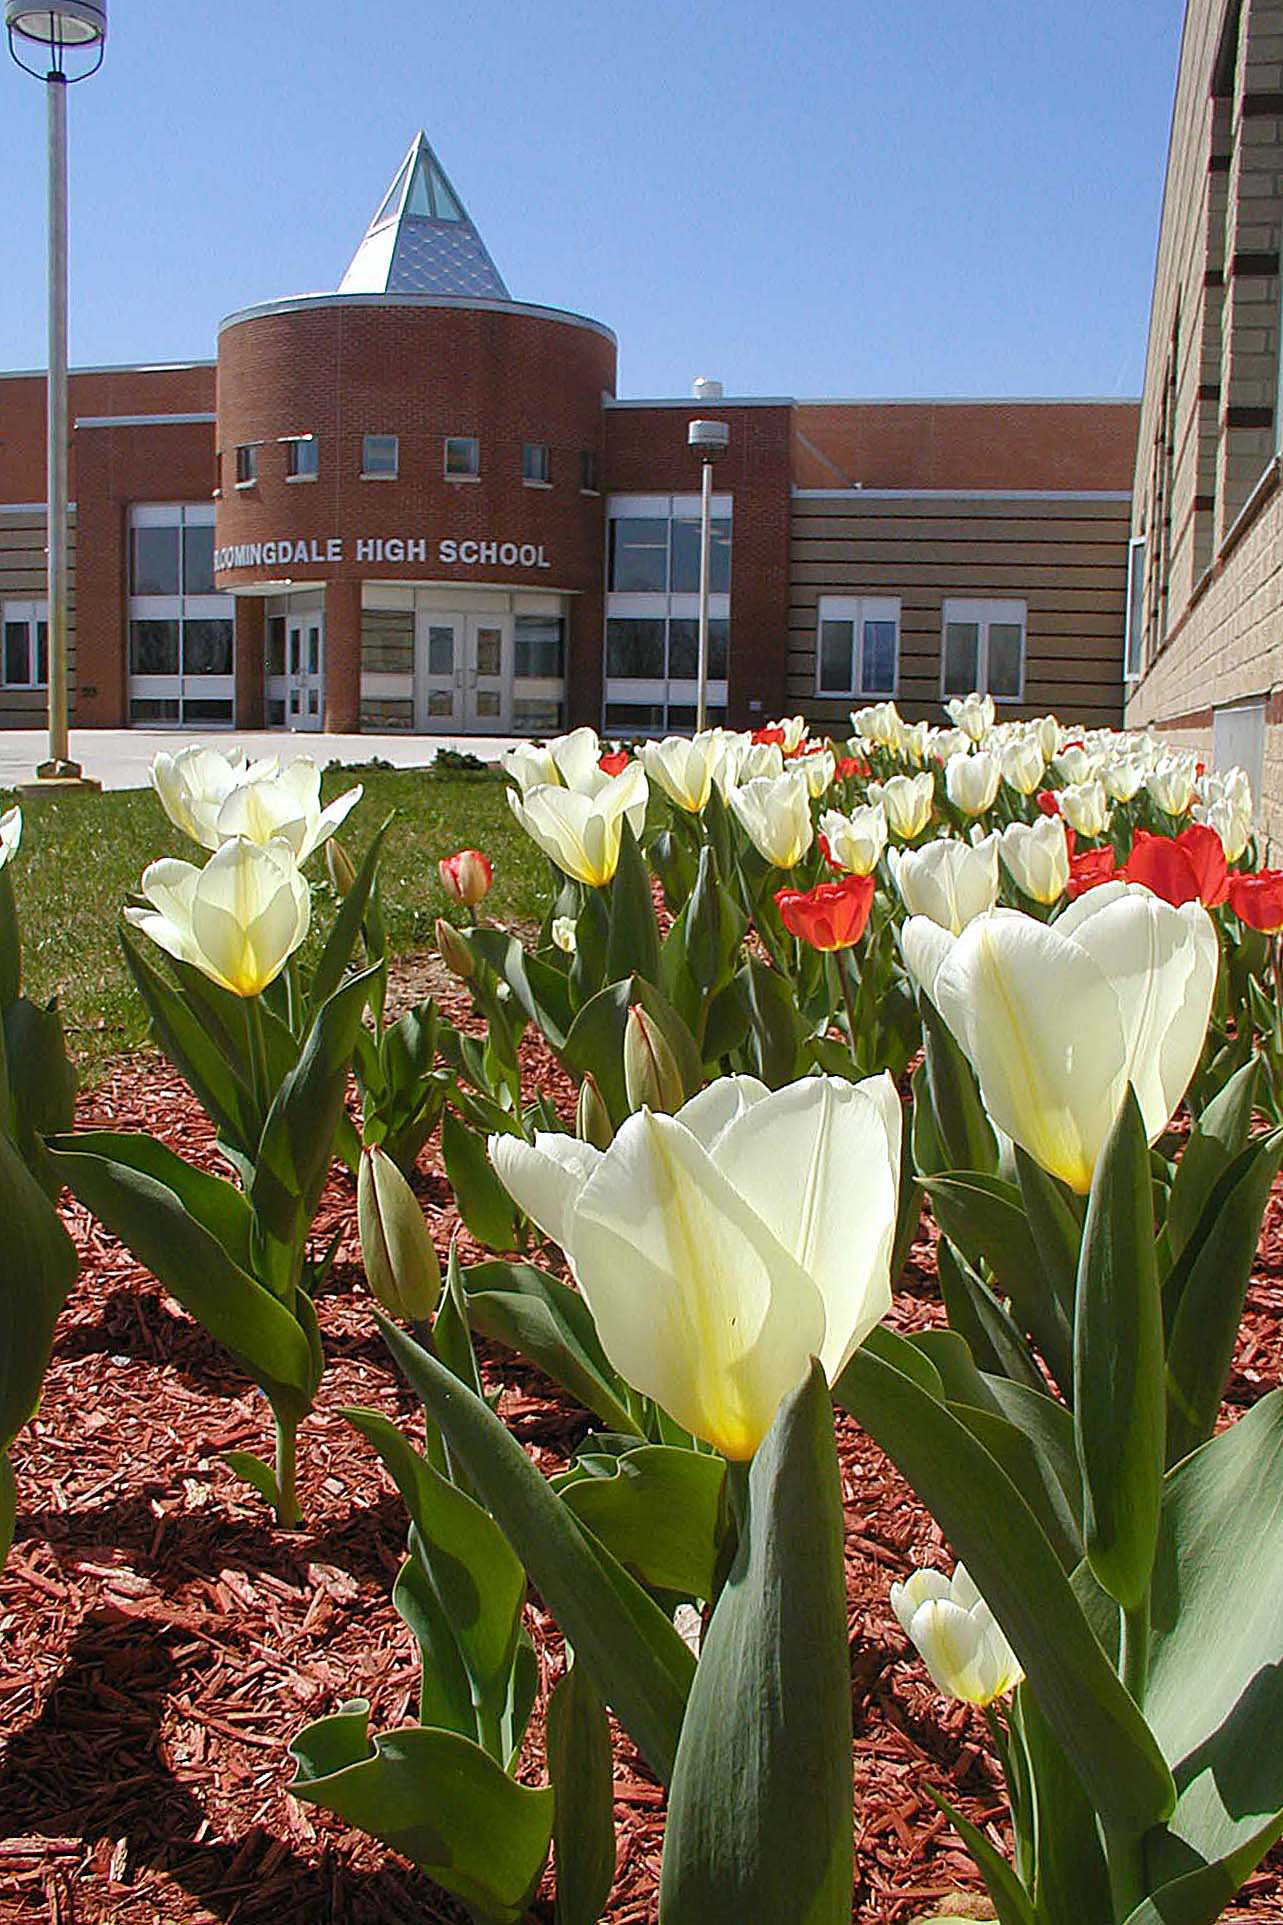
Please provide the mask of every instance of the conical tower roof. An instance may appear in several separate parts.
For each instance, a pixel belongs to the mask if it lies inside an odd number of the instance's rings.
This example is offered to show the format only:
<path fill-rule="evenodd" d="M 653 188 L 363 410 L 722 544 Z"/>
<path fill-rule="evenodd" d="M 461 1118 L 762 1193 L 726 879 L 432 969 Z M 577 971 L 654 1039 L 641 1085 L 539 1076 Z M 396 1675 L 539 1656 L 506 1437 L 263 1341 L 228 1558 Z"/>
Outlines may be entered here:
<path fill-rule="evenodd" d="M 423 131 L 412 142 L 339 285 L 338 293 L 400 293 L 510 300 L 508 289 Z"/>

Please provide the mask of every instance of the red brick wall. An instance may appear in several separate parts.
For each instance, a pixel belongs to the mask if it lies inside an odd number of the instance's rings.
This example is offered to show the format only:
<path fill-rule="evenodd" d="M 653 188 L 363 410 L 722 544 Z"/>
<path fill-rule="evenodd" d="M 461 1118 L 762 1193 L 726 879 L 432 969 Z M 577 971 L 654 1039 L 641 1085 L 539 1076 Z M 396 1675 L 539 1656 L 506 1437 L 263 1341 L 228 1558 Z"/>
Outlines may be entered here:
<path fill-rule="evenodd" d="M 702 466 L 686 443 L 689 420 L 704 417 L 727 421 L 731 444 L 714 466 L 714 490 L 733 495 L 731 618 L 728 705 L 731 725 L 753 725 L 783 712 L 787 697 L 791 448 L 792 407 L 693 401 L 681 407 L 623 407 L 607 409 L 604 485 L 610 493 L 698 492 Z"/>
<path fill-rule="evenodd" d="M 213 424 L 191 424 L 81 429 L 74 435 L 78 460 L 76 584 L 77 682 L 76 720 L 79 726 L 123 727 L 126 717 L 128 554 L 129 507 L 136 502 L 205 501 L 210 495 L 214 467 Z"/>
<path fill-rule="evenodd" d="M 1088 491 L 1131 491 L 1139 414 L 1138 403 L 1010 402 L 891 403 L 873 401 L 844 403 L 797 403 L 794 412 L 793 481 L 802 488 L 856 487 L 924 490 L 977 488 Z"/>
<path fill-rule="evenodd" d="M 72 372 L 69 378 L 69 418 L 73 427 L 69 457 L 70 499 L 77 500 L 78 452 L 83 435 L 73 429 L 77 417 L 213 412 L 216 371 L 212 363 L 183 366 Z M 46 489 L 45 463 L 46 380 L 43 374 L 0 376 L 0 502 L 44 502 Z M 207 497 L 213 485 L 211 468 L 198 494 Z M 151 499 L 175 498 L 162 486 Z"/>
<path fill-rule="evenodd" d="M 601 498 L 580 491 L 580 451 L 603 463 L 602 393 L 615 387 L 615 344 L 593 328 L 521 310 L 390 305 L 328 298 L 297 309 L 249 317 L 224 328 L 219 341 L 218 438 L 223 461 L 215 543 L 221 549 L 240 543 L 284 540 L 324 543 L 331 536 L 343 537 L 343 559 L 221 571 L 220 588 L 274 580 L 354 582 L 367 578 L 448 581 L 572 592 L 567 667 L 569 703 L 575 717 L 599 712 L 603 519 Z M 548 566 L 445 563 L 436 544 L 446 537 L 541 546 Z M 400 436 L 397 480 L 361 480 L 361 443 L 366 432 Z M 481 442 L 481 474 L 477 482 L 449 482 L 442 475 L 445 436 L 474 435 Z M 296 433 L 318 438 L 318 480 L 290 483 L 280 436 Z M 427 539 L 427 560 L 357 560 L 357 537 Z M 525 441 L 549 444 L 552 486 L 524 486 L 520 458 Z M 251 490 L 235 488 L 235 446 L 259 442 L 259 482 Z M 327 623 L 327 681 L 337 691 L 345 675 L 343 652 L 353 640 Z M 350 703 L 335 692 L 330 705 L 346 717 Z"/>

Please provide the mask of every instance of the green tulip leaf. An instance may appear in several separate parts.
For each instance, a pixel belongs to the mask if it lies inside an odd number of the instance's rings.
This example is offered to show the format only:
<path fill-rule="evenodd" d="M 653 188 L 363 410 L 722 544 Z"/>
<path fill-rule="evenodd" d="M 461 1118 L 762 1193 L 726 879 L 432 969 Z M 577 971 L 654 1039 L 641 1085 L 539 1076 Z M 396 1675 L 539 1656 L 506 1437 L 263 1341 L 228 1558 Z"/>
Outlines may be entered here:
<path fill-rule="evenodd" d="M 566 977 L 559 969 L 525 952 L 519 939 L 499 929 L 478 928 L 460 932 L 469 949 L 506 982 L 523 1013 L 532 1021 L 555 1051 L 561 1054 L 574 1017 Z"/>
<path fill-rule="evenodd" d="M 1180 1875 L 1159 1887 L 1128 1915 L 1125 1925 L 1215 1925 L 1248 1877 L 1283 1834 L 1283 1812 L 1246 1839 L 1235 1851 Z"/>
<path fill-rule="evenodd" d="M 1044 1381 L 1022 1330 L 1008 1308 L 982 1278 L 946 1233 L 937 1244 L 937 1273 L 940 1290 L 951 1325 L 967 1343 L 981 1366 L 1032 1388 L 1042 1388 Z"/>
<path fill-rule="evenodd" d="M 1260 1077 L 1260 1058 L 1254 1057 L 1236 1072 L 1199 1115 L 1179 1160 L 1172 1185 L 1167 1217 L 1167 1244 L 1172 1263 L 1178 1261 L 1203 1216 L 1204 1209 L 1221 1177 L 1248 1145 Z"/>
<path fill-rule="evenodd" d="M 463 1221 L 478 1242 L 497 1250 L 511 1249 L 516 1241 L 515 1215 L 511 1199 L 490 1162 L 484 1138 L 471 1130 L 451 1108 L 444 1110 L 441 1123 L 441 1148 L 447 1176 Z"/>
<path fill-rule="evenodd" d="M 991 1175 L 998 1170 L 998 1143 L 983 1104 L 974 1071 L 942 1017 L 924 993 L 919 998 L 923 1029 L 925 1084 L 934 1116 L 934 1134 L 948 1157 L 949 1169 Z"/>
<path fill-rule="evenodd" d="M 997 1617 L 1061 1746 L 1107 1821 L 1122 1828 L 1144 1829 L 1169 1814 L 1176 1798 L 1169 1770 L 1156 1743 L 1096 1637 L 1041 1526 L 1010 1477 L 955 1414 L 865 1345 L 858 1350 L 834 1389 L 835 1400 L 872 1434 L 929 1508 Z"/>
<path fill-rule="evenodd" d="M 637 1580 L 649 1588 L 701 1599 L 711 1596 L 719 1543 L 719 1521 L 725 1466 L 722 1457 L 666 1445 L 648 1445 L 620 1454 L 608 1476 L 572 1476 L 557 1482 L 560 1495 L 578 1519 Z"/>
<path fill-rule="evenodd" d="M 321 1373 L 310 1332 L 244 1266 L 249 1239 L 247 1206 L 241 1193 L 230 1183 L 191 1168 L 156 1139 L 105 1132 L 88 1132 L 49 1140 L 55 1171 L 73 1192 L 206 1330 L 233 1354 L 278 1410 L 297 1419 L 309 1408 Z"/>
<path fill-rule="evenodd" d="M 605 973 L 610 980 L 633 972 L 654 986 L 658 982 L 660 954 L 658 928 L 651 892 L 650 876 L 627 818 L 622 821 L 618 866 L 609 887 L 609 930 Z"/>
<path fill-rule="evenodd" d="M 1023 1207 L 1041 1264 L 1043 1278 L 1054 1299 L 1055 1347 L 1069 1375 L 1067 1381 L 1057 1380 L 1067 1399 L 1072 1400 L 1072 1332 L 1076 1298 L 1076 1282 L 1082 1232 L 1081 1222 L 1060 1184 L 1017 1145 L 1014 1149 L 1014 1161 Z"/>
<path fill-rule="evenodd" d="M 288 1788 L 294 1797 L 330 1811 L 411 1859 L 441 1886 L 497 1925 L 518 1925 L 542 1873 L 552 1834 L 554 1793 L 517 1784 L 484 1750 L 455 1732 L 437 1728 L 409 1727 L 369 1740 L 367 1701 L 356 1699 L 301 1731 L 288 1748 L 297 1770 Z"/>
<path fill-rule="evenodd" d="M 1075 1436 L 1084 1489 L 1084 1538 L 1089 1564 L 1099 1584 L 1126 1609 L 1135 1609 L 1147 1595 L 1157 1539 L 1162 1490 L 1166 1421 L 1162 1316 L 1155 1261 L 1153 1192 L 1145 1127 L 1131 1088 L 1099 1158 L 1090 1193 L 1079 1260 L 1075 1330 Z"/>
<path fill-rule="evenodd" d="M 76 1250 L 58 1214 L 11 1139 L 0 1132 L 0 1223 L 4 1226 L 5 1249 L 0 1268 L 0 1450 L 2 1454 L 36 1409 L 51 1351 L 56 1320 L 78 1273 Z M 12 1471 L 8 1471 L 9 1488 L 12 1492 Z"/>
<path fill-rule="evenodd" d="M 221 1460 L 233 1474 L 247 1484 L 274 1510 L 279 1506 L 280 1492 L 274 1467 L 256 1454 L 245 1450 L 229 1450 L 221 1454 Z"/>
<path fill-rule="evenodd" d="M 157 1045 L 183 1076 L 216 1128 L 220 1136 L 244 1156 L 252 1159 L 261 1132 L 253 1097 L 239 1069 L 240 1047 L 210 1022 L 208 1012 L 173 985 L 135 941 L 122 935 L 121 946 L 129 969 L 148 1014 L 151 1030 Z"/>
<path fill-rule="evenodd" d="M 469 1323 L 481 1336 L 506 1346 L 533 1362 L 611 1430 L 640 1434 L 621 1382 L 603 1353 L 586 1300 L 576 1291 L 531 1265 L 497 1260 L 467 1267 L 462 1274 L 467 1294 Z"/>
<path fill-rule="evenodd" d="M 669 1801 L 660 1886 L 660 1925 L 744 1925 L 747 1920 L 788 1920 L 791 1925 L 850 1925 L 852 1899 L 851 1703 L 843 1553 L 843 1516 L 829 1391 L 815 1360 L 806 1382 L 784 1400 L 747 1473 L 747 1496 L 734 1563 L 707 1628 L 679 1744 Z"/>
<path fill-rule="evenodd" d="M 1037 1868 L 1035 1884 L 1039 1925 L 1087 1925 L 1087 1921 L 1106 1921 L 1115 1917 L 1108 1872 L 1093 1805 L 1042 1713 L 1033 1694 L 1023 1687 L 1019 1694 L 1018 1721 L 1036 1804 Z"/>
<path fill-rule="evenodd" d="M 1283 1130 L 1277 1130 L 1249 1145 L 1229 1162 L 1213 1186 L 1197 1230 L 1188 1237 L 1171 1277 L 1174 1308 L 1167 1346 L 1167 1462 L 1174 1463 L 1212 1435 L 1223 1398 L 1266 1206 L 1283 1157 Z"/>
<path fill-rule="evenodd" d="M 12 1003 L 20 994 L 22 969 L 20 927 L 9 864 L 5 864 L 0 870 L 0 1012 Z"/>
<path fill-rule="evenodd" d="M 469 1679 L 450 1623 L 422 1561 L 412 1550 L 404 1561 L 393 1586 L 392 1599 L 395 1610 L 413 1634 L 419 1647 L 421 1664 L 419 1720 L 422 1725 L 452 1730 L 474 1741 L 479 1739 L 477 1712 Z"/>
<path fill-rule="evenodd" d="M 1033 1904 L 1010 1864 L 995 1848 L 982 1831 L 960 1815 L 943 1795 L 928 1784 L 923 1787 L 931 1799 L 948 1817 L 974 1859 L 998 1916 L 999 1925 L 1039 1925 Z"/>
<path fill-rule="evenodd" d="M 16 1523 L 16 1486 L 11 1463 L 7 1451 L 0 1449 L 0 1572 L 4 1568 L 13 1539 Z"/>
<path fill-rule="evenodd" d="M 952 1172 L 926 1180 L 925 1187 L 941 1229 L 974 1265 L 982 1258 L 991 1266 L 1000 1286 L 1010 1300 L 1017 1324 L 1031 1335 L 1060 1388 L 1072 1387 L 1072 1309 L 1061 1302 L 1033 1234 L 1019 1189 L 994 1175 Z"/>
<path fill-rule="evenodd" d="M 807 1056 L 807 1032 L 789 979 L 757 957 L 750 957 L 737 978 L 743 984 L 749 1023 L 751 1068 L 770 1089 L 780 1088 L 796 1079 L 802 1072 Z"/>
<path fill-rule="evenodd" d="M 362 928 L 375 879 L 383 842 L 394 818 L 389 814 L 372 838 L 350 887 L 342 900 L 309 985 L 308 998 L 312 1011 L 317 1013 L 340 986 Z M 375 979 L 373 973 L 366 971 L 367 988 L 372 987 Z"/>
<path fill-rule="evenodd" d="M 614 1879 L 617 1855 L 613 1821 L 613 1763 L 610 1731 L 604 1704 L 579 1665 L 571 1663 L 552 1693 L 548 1706 L 546 1739 L 549 1776 L 555 1795 L 556 1925 L 596 1925 L 605 1907 Z"/>
<path fill-rule="evenodd" d="M 395 1362 L 424 1402 L 472 1484 L 490 1510 L 598 1690 L 614 1710 L 653 1769 L 665 1782 L 670 1775 L 695 1661 L 665 1615 L 628 1573 L 582 1528 L 500 1419 L 435 1359 L 378 1312 L 375 1319 Z"/>

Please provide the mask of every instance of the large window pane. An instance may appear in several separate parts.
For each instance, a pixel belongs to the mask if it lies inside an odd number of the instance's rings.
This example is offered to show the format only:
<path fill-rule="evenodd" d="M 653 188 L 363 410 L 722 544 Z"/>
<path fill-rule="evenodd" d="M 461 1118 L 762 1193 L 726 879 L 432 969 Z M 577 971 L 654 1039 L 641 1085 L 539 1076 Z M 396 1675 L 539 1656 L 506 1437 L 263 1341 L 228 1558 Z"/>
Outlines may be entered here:
<path fill-rule="evenodd" d="M 190 619 L 184 622 L 183 648 L 183 672 L 188 675 L 231 675 L 233 666 L 233 622 L 229 619 Z"/>
<path fill-rule="evenodd" d="M 214 528 L 212 524 L 200 525 L 186 524 L 182 531 L 184 583 L 183 592 L 187 595 L 205 595 L 214 593 Z"/>
<path fill-rule="evenodd" d="M 30 626 L 26 620 L 6 621 L 4 628 L 4 647 L 3 666 L 4 680 L 7 684 L 25 686 L 30 684 Z"/>
<path fill-rule="evenodd" d="M 514 625 L 514 677 L 519 678 L 561 678 L 563 674 L 563 619 L 555 616 L 517 616 Z"/>
<path fill-rule="evenodd" d="M 662 679 L 664 675 L 664 636 L 665 624 L 663 618 L 629 618 L 611 617 L 607 624 L 607 672 L 610 677 L 636 679 Z"/>
<path fill-rule="evenodd" d="M 180 528 L 176 524 L 168 526 L 139 526 L 132 529 L 132 559 L 131 592 L 135 595 L 176 595 L 181 592 L 179 565 Z"/>
<path fill-rule="evenodd" d="M 130 673 L 136 675 L 176 675 L 179 671 L 179 623 L 175 620 L 135 620 L 130 623 Z"/>
<path fill-rule="evenodd" d="M 895 692 L 897 660 L 897 622 L 885 619 L 870 619 L 863 623 L 861 682 L 862 692 L 869 694 L 890 695 Z"/>
<path fill-rule="evenodd" d="M 129 711 L 131 724 L 138 725 L 178 723 L 180 708 L 178 698 L 149 698 L 131 697 Z"/>
<path fill-rule="evenodd" d="M 1024 629 L 1020 623 L 995 622 L 990 624 L 988 632 L 988 650 L 987 681 L 988 692 L 997 697 L 1019 698 L 1021 691 Z"/>
<path fill-rule="evenodd" d="M 663 518 L 619 517 L 610 522 L 610 589 L 622 592 L 664 592 L 667 587 L 668 521 Z"/>
<path fill-rule="evenodd" d="M 607 735 L 627 734 L 634 731 L 660 732 L 666 724 L 663 704 L 653 705 L 610 703 L 605 708 L 604 724 Z"/>
<path fill-rule="evenodd" d="M 266 650 L 266 673 L 270 676 L 281 676 L 285 674 L 285 657 L 286 623 L 284 616 L 270 616 L 267 621 Z"/>
<path fill-rule="evenodd" d="M 362 450 L 362 475 L 366 477 L 396 477 L 398 473 L 399 457 L 399 437 L 395 435 L 368 434 L 363 437 Z"/>
<path fill-rule="evenodd" d="M 233 721 L 233 701 L 229 698 L 189 698 L 183 701 L 183 721 L 189 724 L 231 725 Z"/>
<path fill-rule="evenodd" d="M 965 695 L 978 688 L 979 656 L 979 625 L 975 622 L 951 622 L 945 624 L 943 688 L 946 695 Z"/>
<path fill-rule="evenodd" d="M 701 524 L 699 519 L 675 519 L 671 525 L 672 547 L 672 589 L 674 593 L 693 593 L 699 590 L 700 545 Z M 731 546 L 730 521 L 714 517 L 710 529 L 710 593 L 730 593 L 730 556 Z"/>
<path fill-rule="evenodd" d="M 853 690 L 853 665 L 854 623 L 850 620 L 823 620 L 820 625 L 819 693 L 846 694 Z"/>
<path fill-rule="evenodd" d="M 454 649 L 455 631 L 452 624 L 430 624 L 428 631 L 428 674 L 442 676 L 452 674 L 454 669 Z"/>
<path fill-rule="evenodd" d="M 42 619 L 37 621 L 37 663 L 35 679 L 38 685 L 45 686 L 48 682 L 48 622 Z"/>
<path fill-rule="evenodd" d="M 672 680 L 696 679 L 698 675 L 698 621 L 692 618 L 673 618 L 670 623 L 668 676 Z M 723 618 L 709 618 L 709 680 L 724 680 L 727 674 L 729 623 Z"/>

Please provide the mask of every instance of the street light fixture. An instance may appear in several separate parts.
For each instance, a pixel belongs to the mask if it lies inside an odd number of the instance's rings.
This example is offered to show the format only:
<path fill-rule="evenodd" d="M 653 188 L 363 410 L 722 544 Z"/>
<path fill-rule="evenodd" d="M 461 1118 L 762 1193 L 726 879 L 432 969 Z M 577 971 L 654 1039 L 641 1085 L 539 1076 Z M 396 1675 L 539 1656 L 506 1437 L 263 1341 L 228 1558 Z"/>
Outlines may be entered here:
<path fill-rule="evenodd" d="M 702 467 L 700 568 L 699 591 L 696 732 L 703 731 L 707 726 L 707 712 L 709 669 L 709 616 L 712 474 L 714 458 L 728 448 L 730 431 L 727 423 L 706 419 L 692 419 L 688 428 L 688 445 L 700 455 Z"/>
<path fill-rule="evenodd" d="M 23 70 L 46 82 L 48 181 L 48 379 L 47 434 L 48 691 L 49 757 L 36 770 L 39 788 L 95 787 L 69 757 L 68 714 L 67 558 L 68 554 L 67 284 L 67 85 L 95 73 L 103 60 L 107 27 L 106 0 L 4 0 L 4 15 L 11 55 Z M 40 48 L 43 70 L 22 58 Z"/>

